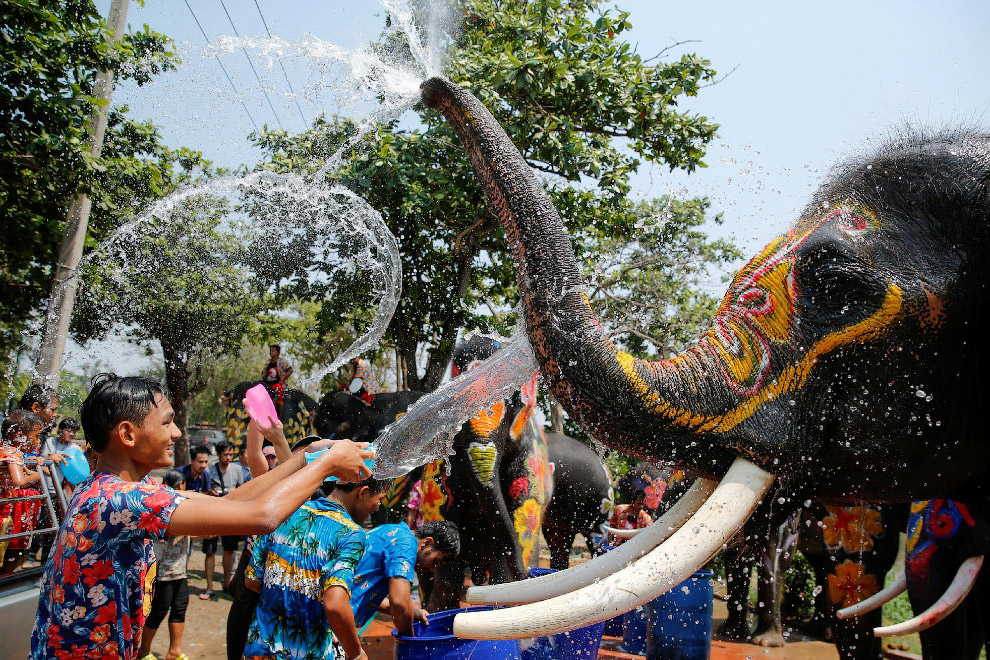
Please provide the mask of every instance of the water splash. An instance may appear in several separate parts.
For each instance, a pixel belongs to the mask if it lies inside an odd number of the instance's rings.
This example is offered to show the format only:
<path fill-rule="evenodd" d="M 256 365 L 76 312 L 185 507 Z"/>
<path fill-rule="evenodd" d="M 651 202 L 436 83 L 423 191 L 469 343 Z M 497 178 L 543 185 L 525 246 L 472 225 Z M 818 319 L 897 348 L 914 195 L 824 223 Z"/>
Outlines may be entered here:
<path fill-rule="evenodd" d="M 398 477 L 427 462 L 449 455 L 452 451 L 453 439 L 464 423 L 480 411 L 489 409 L 497 402 L 505 399 L 531 379 L 538 367 L 524 327 L 520 325 L 499 351 L 468 372 L 448 382 L 433 392 L 419 399 L 405 414 L 387 428 L 375 443 L 379 456 L 374 476 L 385 479 Z"/>

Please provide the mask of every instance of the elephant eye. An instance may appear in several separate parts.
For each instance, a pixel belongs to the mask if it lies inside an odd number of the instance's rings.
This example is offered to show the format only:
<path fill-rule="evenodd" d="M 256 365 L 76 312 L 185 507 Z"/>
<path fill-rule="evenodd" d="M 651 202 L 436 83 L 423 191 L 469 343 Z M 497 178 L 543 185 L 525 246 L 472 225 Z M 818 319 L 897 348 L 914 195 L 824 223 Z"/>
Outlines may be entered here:
<path fill-rule="evenodd" d="M 882 301 L 886 288 L 866 265 L 856 259 L 835 250 L 821 249 L 805 256 L 797 265 L 796 272 L 799 304 L 802 310 L 802 324 L 820 327 L 824 333 L 839 327 L 847 327 L 864 319 L 874 312 Z"/>

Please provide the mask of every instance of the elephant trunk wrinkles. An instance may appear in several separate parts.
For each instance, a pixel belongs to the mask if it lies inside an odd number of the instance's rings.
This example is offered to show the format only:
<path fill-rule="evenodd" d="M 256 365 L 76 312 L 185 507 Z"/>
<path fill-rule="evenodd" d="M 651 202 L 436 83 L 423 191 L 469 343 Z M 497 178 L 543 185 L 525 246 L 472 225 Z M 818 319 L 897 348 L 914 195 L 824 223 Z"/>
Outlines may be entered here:
<path fill-rule="evenodd" d="M 728 464 L 727 440 L 716 433 L 698 433 L 700 424 L 692 424 L 691 410 L 705 409 L 706 419 L 727 412 L 730 396 L 708 374 L 716 373 L 710 353 L 696 346 L 673 360 L 651 362 L 632 358 L 609 341 L 593 313 L 583 289 L 583 277 L 563 223 L 542 185 L 494 117 L 473 95 L 439 76 L 425 82 L 422 94 L 424 104 L 443 113 L 462 142 L 489 201 L 504 226 L 513 251 L 528 333 L 543 375 L 557 399 L 594 438 L 629 455 L 649 459 L 672 458 L 710 475 Z M 685 453 L 679 440 L 694 440 L 697 446 Z M 734 452 L 753 453 L 745 448 L 734 447 Z M 617 410 L 629 411 L 624 415 L 613 414 Z"/>

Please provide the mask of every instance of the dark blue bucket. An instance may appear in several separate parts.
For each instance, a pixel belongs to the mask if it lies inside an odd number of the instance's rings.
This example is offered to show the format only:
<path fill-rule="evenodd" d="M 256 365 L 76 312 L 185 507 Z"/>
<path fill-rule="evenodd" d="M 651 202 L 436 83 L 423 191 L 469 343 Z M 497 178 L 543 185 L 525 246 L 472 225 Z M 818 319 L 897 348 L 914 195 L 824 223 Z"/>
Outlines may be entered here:
<path fill-rule="evenodd" d="M 605 624 L 604 621 L 589 626 L 548 636 L 533 639 L 530 644 L 522 642 L 522 660 L 596 660 Z M 529 568 L 530 576 L 535 577 L 554 572 L 554 569 L 542 568 Z"/>
<path fill-rule="evenodd" d="M 651 602 L 648 606 L 650 613 L 650 628 L 646 653 L 647 660 L 709 660 L 711 653 L 711 642 L 713 622 L 713 587 L 712 572 L 706 570 L 698 572 L 670 591 Z"/>
<path fill-rule="evenodd" d="M 629 654 L 644 655 L 646 651 L 649 623 L 649 617 L 646 605 L 627 612 L 623 617 L 622 643 L 619 650 Z"/>
<path fill-rule="evenodd" d="M 456 609 L 429 614 L 429 626 L 424 626 L 419 622 L 414 623 L 415 638 L 398 635 L 395 629 L 392 633 L 395 639 L 394 654 L 396 660 L 520 660 L 519 643 L 515 640 L 474 640 L 457 638 L 453 634 L 453 620 L 455 615 L 467 611 L 475 611 L 491 609 L 487 607 L 476 608 Z"/>

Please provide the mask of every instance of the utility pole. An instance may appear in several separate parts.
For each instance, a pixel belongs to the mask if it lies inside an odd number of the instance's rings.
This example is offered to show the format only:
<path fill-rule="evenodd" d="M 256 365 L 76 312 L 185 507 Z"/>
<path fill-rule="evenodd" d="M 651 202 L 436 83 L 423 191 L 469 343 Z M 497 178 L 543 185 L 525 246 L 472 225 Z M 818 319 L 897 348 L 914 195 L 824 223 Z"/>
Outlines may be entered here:
<path fill-rule="evenodd" d="M 77 192 L 70 203 L 50 294 L 44 329 L 36 365 L 35 383 L 55 388 L 58 384 L 68 332 L 78 286 L 77 269 L 82 256 L 92 202 L 86 193 Z M 110 70 L 97 72 L 93 95 L 106 103 L 94 106 L 89 121 L 89 149 L 92 156 L 97 159 L 101 154 L 108 118 L 113 88 L 113 74 Z M 107 21 L 111 37 L 111 45 L 120 41 L 124 31 L 129 0 L 112 0 Z"/>

